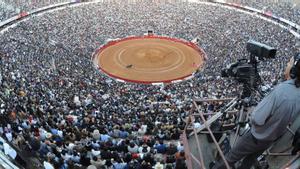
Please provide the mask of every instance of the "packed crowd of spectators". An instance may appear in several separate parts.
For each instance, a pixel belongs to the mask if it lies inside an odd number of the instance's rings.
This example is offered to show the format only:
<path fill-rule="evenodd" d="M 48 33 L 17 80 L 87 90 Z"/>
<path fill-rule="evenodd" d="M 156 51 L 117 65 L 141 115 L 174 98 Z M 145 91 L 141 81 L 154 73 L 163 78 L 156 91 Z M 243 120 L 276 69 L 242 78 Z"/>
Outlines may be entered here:
<path fill-rule="evenodd" d="M 300 5 L 299 1 L 295 0 L 267 0 L 263 1 L 251 0 L 227 0 L 227 2 L 239 3 L 240 4 L 256 8 L 257 9 L 262 10 L 266 12 L 269 12 L 275 15 L 275 16 L 284 18 L 300 25 Z"/>
<path fill-rule="evenodd" d="M 140 0 L 139 3 L 130 3 L 126 1 L 102 3 L 94 3 L 68 8 L 37 16 L 22 22 L 0 35 L 0 132 L 6 139 L 19 147 L 24 147 L 38 153 L 48 168 L 113 168 L 117 169 L 162 168 L 185 169 L 185 156 L 182 143 L 178 140 L 185 125 L 185 119 L 189 113 L 193 112 L 191 101 L 194 98 L 209 98 L 234 97 L 240 94 L 241 85 L 229 78 L 220 77 L 221 69 L 238 59 L 249 58 L 249 53 L 245 50 L 246 42 L 250 39 L 265 43 L 278 49 L 276 58 L 261 62 L 259 68 L 264 84 L 271 86 L 278 81 L 287 60 L 297 51 L 295 44 L 297 40 L 287 30 L 258 18 L 215 5 L 207 5 L 183 2 L 165 3 L 145 1 Z M 93 52 L 108 39 L 122 38 L 131 35 L 141 35 L 151 28 L 155 33 L 190 40 L 196 37 L 200 39 L 199 45 L 205 50 L 209 58 L 204 69 L 193 79 L 180 83 L 164 86 L 152 86 L 117 82 L 97 72 L 90 59 Z"/>
<path fill-rule="evenodd" d="M 267 0 L 263 1 L 251 0 L 225 0 L 228 2 L 238 3 L 266 11 L 266 12 L 270 12 L 277 16 L 287 19 L 291 21 L 300 25 L 300 3 L 296 0 Z M 0 21 L 2 21 L 11 17 L 18 14 L 23 11 L 29 11 L 50 5 L 58 3 L 66 2 L 70 2 L 70 0 L 25 0 L 27 1 L 21 0 L 4 0 L 0 2 Z M 167 1 L 177 1 L 175 0 L 164 0 Z M 103 0 L 106 1 L 115 1 L 113 0 Z M 84 0 L 87 1 L 94 1 L 92 0 Z M 206 0 L 198 0 L 201 1 L 208 1 Z M 189 0 L 184 0 L 187 1 Z"/>
<path fill-rule="evenodd" d="M 18 14 L 23 11 L 27 12 L 32 10 L 47 6 L 59 3 L 65 2 L 69 2 L 71 0 L 1 0 L 0 3 L 0 22 L 5 20 Z"/>
<path fill-rule="evenodd" d="M 0 22 L 5 20 L 19 13 L 20 12 L 16 10 L 13 6 L 9 6 L 3 2 L 1 0 L 0 5 Z"/>

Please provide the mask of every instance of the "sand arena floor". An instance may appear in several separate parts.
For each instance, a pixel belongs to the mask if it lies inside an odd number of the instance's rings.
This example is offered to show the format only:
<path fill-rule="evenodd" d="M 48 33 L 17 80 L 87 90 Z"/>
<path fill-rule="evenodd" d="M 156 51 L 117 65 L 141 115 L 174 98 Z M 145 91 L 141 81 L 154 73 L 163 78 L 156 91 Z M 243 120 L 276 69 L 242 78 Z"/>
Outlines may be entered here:
<path fill-rule="evenodd" d="M 100 70 L 102 72 L 113 78 L 130 82 L 141 83 L 169 83 L 182 80 L 193 75 L 194 72 L 201 69 L 206 59 L 206 53 L 196 45 L 194 43 L 169 37 L 155 36 L 150 36 L 130 37 L 118 40 L 108 42 L 108 43 L 98 49 L 93 56 L 93 61 Z"/>

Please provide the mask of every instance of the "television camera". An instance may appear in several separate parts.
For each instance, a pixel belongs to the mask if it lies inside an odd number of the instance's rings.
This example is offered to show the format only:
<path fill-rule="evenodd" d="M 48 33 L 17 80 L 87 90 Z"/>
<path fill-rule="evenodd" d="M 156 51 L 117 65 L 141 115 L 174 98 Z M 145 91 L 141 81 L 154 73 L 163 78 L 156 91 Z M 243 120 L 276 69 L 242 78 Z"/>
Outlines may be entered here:
<path fill-rule="evenodd" d="M 222 71 L 222 77 L 232 77 L 238 81 L 238 82 L 243 83 L 244 87 L 242 95 L 242 98 L 250 97 L 251 96 L 251 92 L 252 90 L 256 90 L 260 83 L 261 83 L 261 79 L 257 68 L 259 60 L 270 59 L 275 58 L 276 53 L 277 51 L 276 49 L 265 44 L 260 43 L 253 40 L 249 40 L 247 43 L 247 49 L 249 53 L 250 51 L 250 59 L 241 59 L 236 62 L 229 65 L 224 69 Z"/>

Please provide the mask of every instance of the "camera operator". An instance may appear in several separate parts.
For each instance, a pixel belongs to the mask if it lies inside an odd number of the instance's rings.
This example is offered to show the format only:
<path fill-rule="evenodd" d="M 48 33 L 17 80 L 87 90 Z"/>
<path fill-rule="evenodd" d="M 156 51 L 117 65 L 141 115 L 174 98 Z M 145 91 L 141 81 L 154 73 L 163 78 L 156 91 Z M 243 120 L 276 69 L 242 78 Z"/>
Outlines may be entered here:
<path fill-rule="evenodd" d="M 255 162 L 258 156 L 262 154 L 266 149 L 286 132 L 287 126 L 293 122 L 300 113 L 300 53 L 291 58 L 287 65 L 285 72 L 285 77 L 286 81 L 276 86 L 274 90 L 266 97 L 259 103 L 252 113 L 250 123 L 251 129 L 246 132 L 239 138 L 237 142 L 232 148 L 228 154 L 226 154 L 226 159 L 229 165 L 233 167 L 235 163 L 243 159 L 240 166 L 238 168 L 242 169 L 246 169 L 250 168 Z M 211 168 L 216 169 L 226 169 L 224 162 L 219 161 Z"/>

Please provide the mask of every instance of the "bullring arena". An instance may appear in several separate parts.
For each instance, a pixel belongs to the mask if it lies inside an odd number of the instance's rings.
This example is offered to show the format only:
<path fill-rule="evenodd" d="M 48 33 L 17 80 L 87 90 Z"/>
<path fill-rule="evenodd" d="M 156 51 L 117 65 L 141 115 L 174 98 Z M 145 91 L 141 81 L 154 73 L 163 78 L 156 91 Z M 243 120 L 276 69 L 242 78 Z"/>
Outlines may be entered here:
<path fill-rule="evenodd" d="M 192 101 L 214 99 L 210 103 L 203 103 L 200 111 L 207 113 L 208 117 L 222 110 L 223 102 L 214 100 L 222 98 L 234 98 L 240 96 L 243 86 L 231 78 L 221 77 L 222 69 L 240 59 L 249 58 L 249 53 L 246 49 L 247 42 L 251 39 L 273 47 L 277 49 L 276 58 L 259 62 L 259 69 L 264 89 L 271 90 L 279 82 L 288 60 L 300 50 L 300 24 L 299 5 L 287 1 L 228 0 L 213 1 L 207 0 L 23 0 L 1 0 L 0 5 L 0 168 L 17 169 L 108 169 L 112 168 L 129 169 L 195 169 L 209 168 L 202 156 L 209 158 L 209 154 L 201 154 L 198 150 L 200 144 L 186 136 L 205 124 Z M 286 169 L 285 162 L 277 159 L 298 160 L 300 156 L 289 153 L 276 159 L 276 163 L 271 163 L 269 169 Z M 240 106 L 234 106 L 234 110 L 221 122 L 228 122 L 227 126 L 241 124 L 234 120 L 233 112 L 237 112 Z M 153 30 L 155 34 L 145 34 L 149 30 Z M 261 158 L 260 164 L 266 163 L 265 158 Z M 252 97 L 259 100 L 258 96 Z"/>
<path fill-rule="evenodd" d="M 93 57 L 93 61 L 98 68 L 104 73 L 116 79 L 132 82 L 148 84 L 157 83 L 171 83 L 180 81 L 192 77 L 195 72 L 200 70 L 206 59 L 206 55 L 203 50 L 193 43 L 173 38 L 154 35 L 145 35 L 147 36 L 133 37 L 129 37 L 119 40 L 111 41 L 104 45 L 96 51 Z"/>

